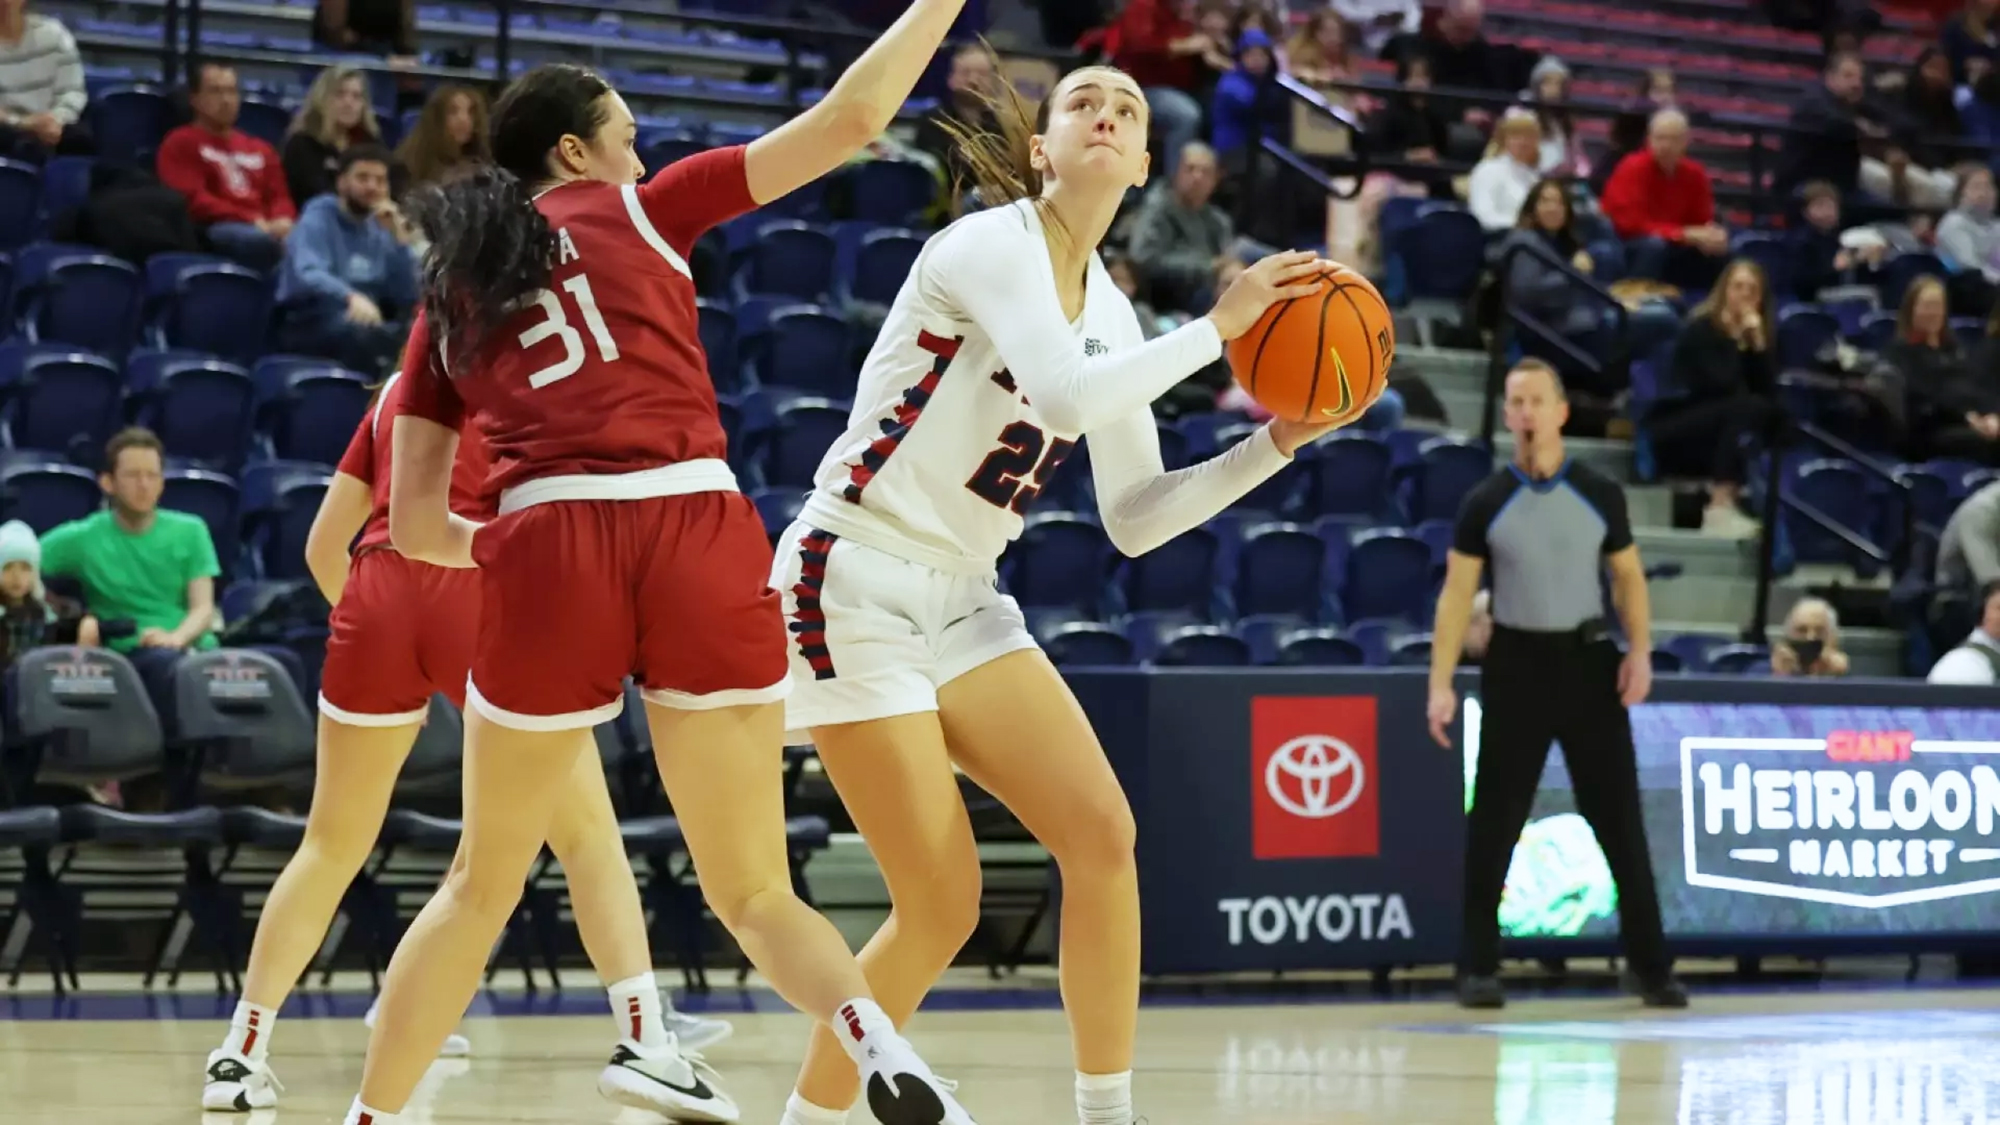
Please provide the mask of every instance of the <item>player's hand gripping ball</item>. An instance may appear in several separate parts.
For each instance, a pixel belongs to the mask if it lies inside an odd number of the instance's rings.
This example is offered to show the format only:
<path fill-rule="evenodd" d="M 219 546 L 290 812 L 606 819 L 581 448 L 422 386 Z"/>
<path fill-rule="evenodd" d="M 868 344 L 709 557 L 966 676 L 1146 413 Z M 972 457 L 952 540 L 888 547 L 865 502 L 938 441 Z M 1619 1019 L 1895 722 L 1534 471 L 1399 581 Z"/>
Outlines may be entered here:
<path fill-rule="evenodd" d="M 1280 418 L 1306 423 L 1349 422 L 1359 418 L 1384 392 L 1395 345 L 1394 322 L 1385 301 L 1369 280 L 1342 265 L 1323 273 L 1315 294 L 1274 304 L 1247 333 L 1229 342 L 1227 356 L 1236 381 L 1261 405 Z"/>

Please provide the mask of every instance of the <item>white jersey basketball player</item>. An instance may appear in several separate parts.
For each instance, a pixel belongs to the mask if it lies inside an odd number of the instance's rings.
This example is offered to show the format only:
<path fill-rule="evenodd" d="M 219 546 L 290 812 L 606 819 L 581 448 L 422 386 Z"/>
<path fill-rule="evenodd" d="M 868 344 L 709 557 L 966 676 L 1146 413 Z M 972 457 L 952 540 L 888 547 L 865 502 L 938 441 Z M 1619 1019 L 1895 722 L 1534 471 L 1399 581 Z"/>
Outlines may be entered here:
<path fill-rule="evenodd" d="M 911 1013 L 977 924 L 980 878 L 977 855 L 954 775 L 954 763 L 1009 807 L 1053 854 L 1066 880 L 1061 927 L 1063 991 L 1076 1049 L 1078 1119 L 1086 1125 L 1133 1125 L 1130 1073 L 1137 1012 L 1139 911 L 1130 811 L 1087 722 L 996 579 L 997 561 L 1063 460 L 1087 435 L 1100 517 L 1113 545 L 1139 555 L 1206 521 L 1284 466 L 1295 448 L 1332 427 L 1278 421 L 1205 464 L 1165 472 L 1150 402 L 1221 355 L 1223 341 L 1245 333 L 1275 301 L 1309 293 L 1322 264 L 1311 254 L 1278 255 L 1252 267 L 1207 316 L 1150 342 L 1095 252 L 1125 190 L 1146 180 L 1146 105 L 1136 83 L 1118 70 L 1088 67 L 1059 82 L 1035 134 L 1016 104 L 1008 116 L 1011 169 L 990 143 L 967 144 L 986 198 L 1016 200 L 961 220 L 929 240 L 900 292 L 862 372 L 848 430 L 825 457 L 799 521 L 779 542 L 772 585 L 783 594 L 794 645 L 787 725 L 799 742 L 809 736 L 885 875 L 895 913 L 861 956 L 879 1001 L 899 1021 Z M 783 1125 L 838 1125 L 856 1096 L 856 1071 L 831 1035 L 815 1039 Z"/>

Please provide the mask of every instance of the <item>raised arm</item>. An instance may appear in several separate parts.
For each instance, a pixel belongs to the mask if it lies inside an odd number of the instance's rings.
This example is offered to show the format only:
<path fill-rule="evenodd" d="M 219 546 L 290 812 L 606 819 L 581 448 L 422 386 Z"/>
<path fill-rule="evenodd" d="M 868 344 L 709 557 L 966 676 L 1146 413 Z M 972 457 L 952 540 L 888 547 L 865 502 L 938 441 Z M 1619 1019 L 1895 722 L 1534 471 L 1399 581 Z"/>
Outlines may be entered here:
<path fill-rule="evenodd" d="M 822 101 L 747 146 L 746 169 L 750 193 L 759 205 L 773 201 L 841 166 L 885 131 L 922 77 L 964 5 L 964 0 L 914 0 L 909 9 L 840 77 Z"/>
<path fill-rule="evenodd" d="M 1246 332 L 1275 300 L 1314 293 L 1315 286 L 1294 284 L 1314 277 L 1321 267 L 1310 251 L 1273 255 L 1240 276 L 1210 314 L 1137 347 L 1087 358 L 1056 297 L 1043 239 L 1001 215 L 964 222 L 944 235 L 925 255 L 923 283 L 927 294 L 947 307 L 959 308 L 993 342 L 1005 365 L 1043 420 L 1058 431 L 1091 433 L 1143 407 L 1220 356 L 1223 341 Z"/>
<path fill-rule="evenodd" d="M 1260 429 L 1215 458 L 1170 473 L 1164 469 L 1155 420 L 1144 407 L 1109 425 L 1089 432 L 1091 463 L 1101 519 L 1109 540 L 1122 554 L 1135 557 L 1155 549 L 1191 529 L 1205 523 L 1289 463 L 1290 459 L 1278 446 L 1268 426 Z"/>

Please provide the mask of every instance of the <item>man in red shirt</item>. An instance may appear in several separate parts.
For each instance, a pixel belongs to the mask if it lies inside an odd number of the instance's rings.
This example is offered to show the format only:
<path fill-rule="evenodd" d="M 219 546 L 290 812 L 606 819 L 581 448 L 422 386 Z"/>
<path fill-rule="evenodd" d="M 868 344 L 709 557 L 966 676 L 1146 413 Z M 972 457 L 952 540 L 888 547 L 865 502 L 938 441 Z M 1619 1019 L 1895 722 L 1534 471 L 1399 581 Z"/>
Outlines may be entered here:
<path fill-rule="evenodd" d="M 1649 124 L 1647 147 L 1622 159 L 1610 177 L 1600 205 L 1627 249 L 1627 276 L 1664 280 L 1687 288 L 1704 289 L 1714 282 L 1729 249 L 1729 232 L 1716 222 L 1712 183 L 1703 165 L 1687 156 L 1689 122 L 1681 112 L 1671 108 L 1658 111 Z"/>
<path fill-rule="evenodd" d="M 168 133 L 156 156 L 159 180 L 187 198 L 190 217 L 203 227 L 213 250 L 254 269 L 269 271 L 278 264 L 296 213 L 277 152 L 267 143 L 234 129 L 241 103 L 236 71 L 212 62 L 201 67 L 189 97 L 195 120 Z"/>
<path fill-rule="evenodd" d="M 1198 32 L 1193 20 L 1197 0 L 1131 0 L 1103 38 L 1113 63 L 1132 77 L 1143 88 L 1162 147 L 1159 167 L 1169 178 L 1175 172 L 1183 150 L 1200 135 L 1204 108 L 1194 94 L 1199 78 L 1199 61 L 1205 49 L 1232 56 L 1230 44 L 1217 44 Z"/>

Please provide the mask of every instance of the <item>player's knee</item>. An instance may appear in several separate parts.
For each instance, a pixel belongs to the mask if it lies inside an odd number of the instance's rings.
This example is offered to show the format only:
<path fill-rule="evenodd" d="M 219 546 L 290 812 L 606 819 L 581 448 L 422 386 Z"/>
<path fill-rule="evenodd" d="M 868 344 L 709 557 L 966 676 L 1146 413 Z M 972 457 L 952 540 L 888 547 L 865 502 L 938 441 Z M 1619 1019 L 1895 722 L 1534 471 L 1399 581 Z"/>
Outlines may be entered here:
<path fill-rule="evenodd" d="M 527 873 L 525 869 L 508 872 L 499 864 L 471 854 L 462 846 L 457 853 L 440 889 L 441 894 L 449 895 L 455 907 L 482 917 L 498 917 L 504 920 L 513 913 L 521 898 Z"/>
<path fill-rule="evenodd" d="M 975 857 L 968 870 L 965 865 L 941 866 L 922 880 L 919 887 L 900 886 L 896 889 L 894 906 L 899 933 L 907 939 L 913 938 L 928 948 L 934 947 L 948 959 L 970 939 L 980 920 L 983 882 Z"/>
<path fill-rule="evenodd" d="M 1113 786 L 1104 796 L 1091 802 L 1081 813 L 1073 817 L 1055 841 L 1044 841 L 1067 878 L 1120 873 L 1135 866 L 1136 824 L 1129 804 L 1120 790 Z"/>
<path fill-rule="evenodd" d="M 783 911 L 799 901 L 789 881 L 773 881 L 728 888 L 713 888 L 704 884 L 703 893 L 711 910 L 730 933 L 761 929 L 759 923 L 774 910 Z"/>
<path fill-rule="evenodd" d="M 358 871 L 373 849 L 380 834 L 380 818 L 352 815 L 355 810 L 349 809 L 339 812 L 328 812 L 316 805 L 309 817 L 299 851 L 303 855 L 312 855 L 322 862 Z"/>

